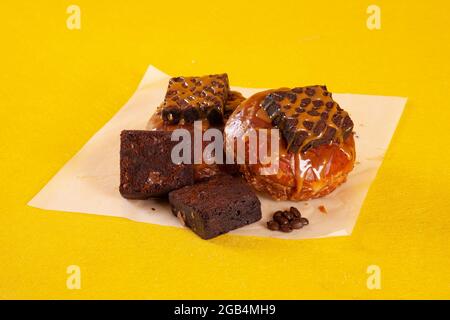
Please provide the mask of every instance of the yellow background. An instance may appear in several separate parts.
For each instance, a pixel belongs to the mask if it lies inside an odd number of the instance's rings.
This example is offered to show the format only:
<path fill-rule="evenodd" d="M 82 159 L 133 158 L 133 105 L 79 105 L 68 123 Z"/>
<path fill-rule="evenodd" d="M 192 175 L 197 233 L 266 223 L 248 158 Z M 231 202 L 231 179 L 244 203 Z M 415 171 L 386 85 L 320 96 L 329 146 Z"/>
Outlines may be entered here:
<path fill-rule="evenodd" d="M 0 176 L 2 185 L 0 199 L 0 298 L 331 298 L 450 298 L 450 221 L 450 99 L 449 95 L 450 53 L 450 6 L 448 1 L 254 1 L 95 1 L 73 0 L 81 9 L 81 30 L 68 30 L 66 9 L 73 1 L 2 1 L 0 16 L 1 65 L 0 74 Z M 227 71 L 233 85 L 252 87 L 274 87 L 326 83 L 332 91 L 386 95 L 408 96 L 409 101 L 376 180 L 371 188 L 352 236 L 304 241 L 288 241 L 225 235 L 205 242 L 187 230 L 137 223 L 115 218 L 45 211 L 27 207 L 27 203 L 45 184 L 132 95 L 149 63 L 172 75 L 193 75 Z M 380 5 L 382 14 L 382 30 L 371 31 L 366 28 L 366 9 L 371 4 Z M 382 290 L 369 291 L 366 286 L 367 266 L 377 264 L 382 269 Z M 66 267 L 73 264 L 81 267 L 82 290 L 66 289 Z"/>

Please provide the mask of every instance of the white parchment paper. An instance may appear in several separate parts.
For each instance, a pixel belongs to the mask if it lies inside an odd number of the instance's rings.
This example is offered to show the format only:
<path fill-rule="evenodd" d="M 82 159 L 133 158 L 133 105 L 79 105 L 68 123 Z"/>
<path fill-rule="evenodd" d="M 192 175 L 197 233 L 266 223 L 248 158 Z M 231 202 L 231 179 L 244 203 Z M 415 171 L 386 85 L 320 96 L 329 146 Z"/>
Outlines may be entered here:
<path fill-rule="evenodd" d="M 125 129 L 144 129 L 149 118 L 163 99 L 170 76 L 150 66 L 135 93 L 113 118 L 100 129 L 84 146 L 47 184 L 28 204 L 34 207 L 51 210 L 86 213 L 127 218 L 135 221 L 162 225 L 182 227 L 177 218 L 171 214 L 168 204 L 160 200 L 129 200 L 122 198 L 118 191 L 119 181 L 119 162 L 120 132 Z M 299 203 L 273 201 L 267 197 L 259 195 L 262 204 L 263 220 L 232 232 L 232 234 L 293 239 L 301 239 L 350 235 L 358 217 L 364 199 L 382 161 L 407 100 L 407 98 L 348 94 L 333 94 L 334 98 L 351 116 L 355 123 L 356 139 L 357 165 L 349 176 L 348 181 L 328 196 L 323 198 Z M 297 206 L 305 217 L 309 219 L 310 225 L 298 231 L 287 234 L 269 231 L 266 227 L 266 222 L 275 210 L 290 208 L 291 204 Z M 264 89 L 234 88 L 240 91 L 247 97 Z M 317 208 L 322 205 L 329 211 L 325 215 Z M 172 232 L 169 227 L 166 232 Z"/>

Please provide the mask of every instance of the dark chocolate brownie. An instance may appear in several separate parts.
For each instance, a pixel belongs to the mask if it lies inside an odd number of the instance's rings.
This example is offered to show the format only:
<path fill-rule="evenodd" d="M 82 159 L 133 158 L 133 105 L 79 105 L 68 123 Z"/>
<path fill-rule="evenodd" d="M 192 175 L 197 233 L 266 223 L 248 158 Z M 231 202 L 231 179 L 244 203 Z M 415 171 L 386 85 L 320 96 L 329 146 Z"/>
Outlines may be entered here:
<path fill-rule="evenodd" d="M 176 190 L 169 193 L 169 199 L 172 209 L 173 214 L 177 216 L 186 226 L 190 228 L 203 239 L 209 239 L 230 231 L 257 221 L 261 219 L 261 205 L 259 200 L 254 192 L 248 184 L 240 177 L 234 177 L 227 175 L 222 175 L 211 178 L 210 180 Z"/>
<path fill-rule="evenodd" d="M 165 195 L 169 192 L 187 185 L 191 185 L 194 181 L 193 168 L 193 164 L 176 164 L 171 161 L 171 149 L 179 142 L 175 141 L 171 141 L 171 132 L 156 131 L 126 130 L 121 133 L 120 166 L 120 192 L 123 197 L 131 199 L 146 199 L 152 197 L 160 197 Z"/>

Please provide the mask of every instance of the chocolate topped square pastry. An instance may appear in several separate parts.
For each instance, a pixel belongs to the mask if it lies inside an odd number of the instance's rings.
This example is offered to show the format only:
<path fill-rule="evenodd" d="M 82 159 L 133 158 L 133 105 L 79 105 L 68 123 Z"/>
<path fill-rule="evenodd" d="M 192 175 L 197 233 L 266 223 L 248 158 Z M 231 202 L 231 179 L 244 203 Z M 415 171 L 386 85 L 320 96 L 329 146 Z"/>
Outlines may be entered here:
<path fill-rule="evenodd" d="M 120 192 L 123 197 L 131 199 L 146 199 L 152 197 L 160 197 L 165 195 L 171 191 L 194 183 L 193 164 L 177 164 L 172 161 L 171 156 L 172 148 L 179 142 L 175 141 L 171 141 L 171 132 L 157 131 L 126 130 L 121 133 L 120 166 Z"/>
<path fill-rule="evenodd" d="M 206 119 L 212 124 L 219 124 L 223 122 L 224 114 L 224 109 L 227 102 L 229 90 L 229 83 L 227 74 L 217 74 L 198 77 L 176 77 L 170 79 L 166 95 L 162 107 L 162 118 L 167 124 L 192 123 L 197 120 Z"/>

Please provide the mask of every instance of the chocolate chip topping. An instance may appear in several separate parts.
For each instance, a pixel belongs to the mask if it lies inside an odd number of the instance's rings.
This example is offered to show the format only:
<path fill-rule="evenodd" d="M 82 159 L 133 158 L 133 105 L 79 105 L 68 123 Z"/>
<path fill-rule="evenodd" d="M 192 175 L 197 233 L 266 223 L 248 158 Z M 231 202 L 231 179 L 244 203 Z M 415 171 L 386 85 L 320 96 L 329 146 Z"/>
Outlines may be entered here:
<path fill-rule="evenodd" d="M 169 80 L 168 88 L 162 108 L 162 115 L 165 122 L 171 124 L 177 124 L 182 120 L 188 123 L 201 119 L 212 119 L 215 124 L 222 123 L 229 92 L 228 74 L 219 74 L 217 75 L 211 75 L 200 77 L 176 77 Z"/>
<path fill-rule="evenodd" d="M 311 87 L 306 88 L 306 91 L 305 91 L 307 95 L 311 97 L 315 95 L 316 93 L 316 92 L 315 88 Z"/>
<path fill-rule="evenodd" d="M 280 89 L 269 93 L 262 101 L 260 105 L 267 113 L 275 127 L 279 128 L 286 143 L 288 152 L 305 152 L 312 148 L 333 143 L 343 143 L 347 136 L 352 132 L 354 124 L 350 117 L 332 98 L 331 93 L 327 90 L 326 86 L 311 86 L 302 88 L 298 87 L 293 89 Z"/>
<path fill-rule="evenodd" d="M 325 121 L 321 119 L 321 120 L 318 121 L 315 126 L 313 132 L 315 135 L 319 135 L 326 127 L 326 121 Z"/>
<path fill-rule="evenodd" d="M 319 108 L 324 105 L 324 102 L 321 100 L 317 100 L 313 101 L 313 104 L 315 108 Z"/>
<path fill-rule="evenodd" d="M 310 121 L 306 121 L 306 119 L 303 123 L 303 125 L 306 129 L 311 130 L 312 130 L 312 129 L 314 126 L 314 122 Z"/>
<path fill-rule="evenodd" d="M 300 106 L 304 108 L 304 107 L 308 106 L 311 102 L 311 99 L 309 98 L 305 98 L 301 100 L 301 102 Z"/>

